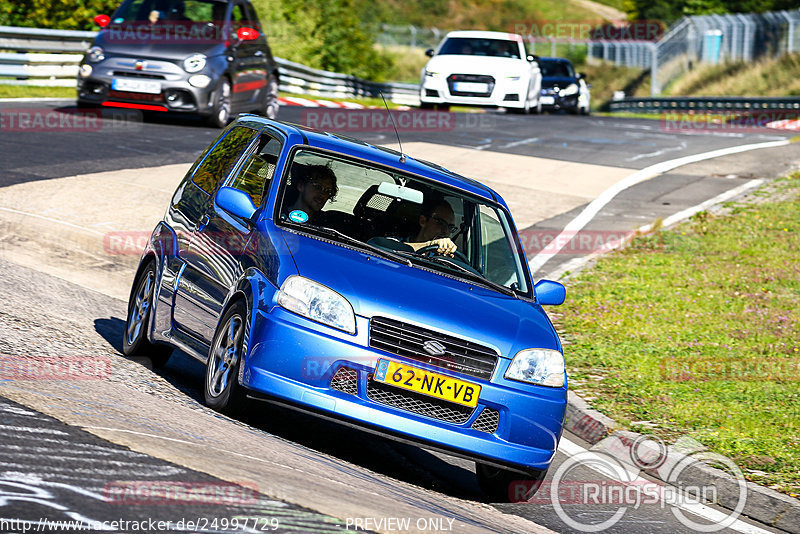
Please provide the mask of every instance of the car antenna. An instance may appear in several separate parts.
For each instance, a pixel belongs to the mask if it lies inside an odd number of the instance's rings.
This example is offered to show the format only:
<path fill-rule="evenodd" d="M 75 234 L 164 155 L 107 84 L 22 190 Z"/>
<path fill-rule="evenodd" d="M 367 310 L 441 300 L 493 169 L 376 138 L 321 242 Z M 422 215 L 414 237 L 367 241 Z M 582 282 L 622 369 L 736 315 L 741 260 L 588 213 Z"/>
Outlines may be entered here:
<path fill-rule="evenodd" d="M 405 163 L 406 159 L 406 156 L 403 151 L 402 146 L 397 128 L 394 120 L 389 109 L 383 94 L 381 90 L 380 95 L 383 101 L 384 105 L 392 123 L 393 127 L 397 137 L 401 155 L 399 161 L 401 163 Z"/>

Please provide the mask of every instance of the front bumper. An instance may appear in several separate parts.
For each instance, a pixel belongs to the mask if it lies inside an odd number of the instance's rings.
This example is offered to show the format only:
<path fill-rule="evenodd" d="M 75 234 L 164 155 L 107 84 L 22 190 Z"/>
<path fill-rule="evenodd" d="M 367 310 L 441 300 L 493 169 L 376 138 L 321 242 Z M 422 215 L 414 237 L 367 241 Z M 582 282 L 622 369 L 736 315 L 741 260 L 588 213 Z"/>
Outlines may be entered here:
<path fill-rule="evenodd" d="M 420 101 L 424 104 L 440 104 L 493 107 L 516 108 L 524 108 L 529 85 L 528 79 L 519 76 L 516 80 L 506 77 L 463 74 L 440 74 L 435 77 L 424 76 L 420 88 Z M 487 90 L 475 93 L 455 91 L 451 76 L 457 76 L 473 78 L 487 85 Z"/>
<path fill-rule="evenodd" d="M 79 74 L 77 79 L 78 101 L 84 104 L 104 105 L 114 107 L 117 103 L 123 107 L 134 107 L 147 110 L 194 113 L 205 115 L 212 113 L 214 91 L 217 86 L 218 78 L 205 71 L 191 74 L 185 72 L 180 66 L 167 61 L 147 60 L 144 68 L 137 70 L 135 60 L 128 58 L 111 57 L 92 65 L 92 74 L 84 78 Z M 152 93 L 117 90 L 111 87 L 115 79 L 157 83 L 160 87 L 160 92 L 156 94 Z M 204 74 L 211 77 L 211 82 L 204 88 L 195 87 L 189 83 L 189 78 L 196 74 Z"/>
<path fill-rule="evenodd" d="M 550 110 L 573 110 L 577 109 L 578 105 L 579 94 L 564 96 L 548 92 L 543 92 L 540 98 L 543 109 Z"/>
<path fill-rule="evenodd" d="M 491 379 L 485 380 L 428 367 L 412 360 L 369 347 L 369 318 L 357 316 L 357 335 L 351 335 L 311 321 L 276 307 L 267 312 L 259 309 L 254 316 L 249 354 L 242 369 L 241 384 L 258 396 L 267 395 L 270 399 L 375 431 L 386 436 L 449 451 L 474 460 L 523 471 L 544 470 L 549 467 L 561 436 L 566 408 L 566 388 L 548 388 L 508 381 L 502 378 L 511 360 L 500 358 Z M 395 360 L 478 384 L 481 388 L 478 405 L 460 421 L 448 422 L 447 417 L 410 411 L 374 396 L 376 384 L 371 378 L 379 358 Z M 343 388 L 339 373 L 344 368 L 351 381 Z M 403 397 L 404 390 L 383 386 L 392 389 L 395 398 Z"/>

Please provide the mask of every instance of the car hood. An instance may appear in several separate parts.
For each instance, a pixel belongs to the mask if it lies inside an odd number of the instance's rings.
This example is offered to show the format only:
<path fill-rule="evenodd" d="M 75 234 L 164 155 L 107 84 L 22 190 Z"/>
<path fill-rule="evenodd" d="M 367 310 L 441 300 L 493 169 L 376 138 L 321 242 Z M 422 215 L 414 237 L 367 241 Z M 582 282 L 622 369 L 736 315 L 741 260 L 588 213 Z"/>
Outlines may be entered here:
<path fill-rule="evenodd" d="M 447 77 L 450 73 L 483 74 L 492 75 L 496 77 L 508 74 L 518 75 L 529 70 L 529 63 L 523 60 L 510 58 L 478 56 L 452 55 L 442 55 L 431 58 L 426 65 L 426 70 L 439 73 Z"/>
<path fill-rule="evenodd" d="M 115 25 L 99 32 L 96 37 L 94 44 L 103 48 L 106 57 L 113 56 L 140 58 L 147 58 L 171 61 L 181 61 L 192 54 L 201 53 L 209 57 L 222 54 L 225 50 L 225 43 L 221 40 L 186 37 L 177 40 L 173 35 L 167 32 L 145 31 L 140 27 L 129 25 Z"/>
<path fill-rule="evenodd" d="M 570 77 L 546 77 L 542 79 L 542 88 L 550 88 L 556 86 L 560 88 L 564 88 L 573 83 L 577 83 L 577 79 Z"/>
<path fill-rule="evenodd" d="M 530 301 L 514 298 L 480 286 L 436 274 L 302 235 L 286 232 L 286 240 L 301 275 L 325 285 L 347 298 L 357 315 L 365 317 L 381 316 L 416 324 L 463 338 L 494 348 L 504 357 L 512 357 L 523 348 L 548 348 L 560 350 L 559 340 L 549 320 L 540 306 Z"/>

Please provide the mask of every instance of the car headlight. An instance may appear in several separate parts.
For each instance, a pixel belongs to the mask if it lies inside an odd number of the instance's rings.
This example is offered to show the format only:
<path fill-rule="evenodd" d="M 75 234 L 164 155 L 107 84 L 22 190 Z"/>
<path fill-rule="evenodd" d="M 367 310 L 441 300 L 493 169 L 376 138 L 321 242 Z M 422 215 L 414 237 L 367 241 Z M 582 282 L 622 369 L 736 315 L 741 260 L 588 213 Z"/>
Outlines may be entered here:
<path fill-rule="evenodd" d="M 191 86 L 199 88 L 204 88 L 208 86 L 211 81 L 210 77 L 202 74 L 192 75 L 194 76 L 189 77 L 188 81 Z"/>
<path fill-rule="evenodd" d="M 201 70 L 205 67 L 206 63 L 206 56 L 202 54 L 194 54 L 184 59 L 183 63 L 183 67 L 186 72 L 191 73 L 197 72 Z"/>
<path fill-rule="evenodd" d="M 439 73 L 437 72 L 425 70 L 424 73 L 425 77 L 437 78 L 439 75 Z"/>
<path fill-rule="evenodd" d="M 561 90 L 559 94 L 562 96 L 568 96 L 573 95 L 578 93 L 579 89 L 578 85 L 573 83 L 569 85 L 566 88 Z"/>
<path fill-rule="evenodd" d="M 91 65 L 85 63 L 79 67 L 79 75 L 81 78 L 85 78 L 89 77 L 92 73 L 93 69 Z"/>
<path fill-rule="evenodd" d="M 551 387 L 562 387 L 564 383 L 565 364 L 563 354 L 559 351 L 548 349 L 525 349 L 516 354 L 505 374 L 506 379 L 519 381 Z"/>
<path fill-rule="evenodd" d="M 354 334 L 356 330 L 355 325 L 355 316 L 352 306 L 345 298 L 326 286 L 300 276 L 294 275 L 287 278 L 282 285 L 278 295 L 277 301 L 280 306 L 292 312 L 329 326 Z"/>
<path fill-rule="evenodd" d="M 104 52 L 102 48 L 98 46 L 94 46 L 87 50 L 86 55 L 86 59 L 91 62 L 98 62 L 104 60 Z"/>

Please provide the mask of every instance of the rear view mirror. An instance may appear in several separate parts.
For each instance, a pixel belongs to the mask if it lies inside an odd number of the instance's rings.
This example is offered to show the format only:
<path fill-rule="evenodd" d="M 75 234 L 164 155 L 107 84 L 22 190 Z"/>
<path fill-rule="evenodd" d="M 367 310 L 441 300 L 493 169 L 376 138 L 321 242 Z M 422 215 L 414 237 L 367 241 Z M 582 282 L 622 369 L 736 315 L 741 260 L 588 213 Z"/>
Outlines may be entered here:
<path fill-rule="evenodd" d="M 100 15 L 95 16 L 93 20 L 99 27 L 104 28 L 109 24 L 111 20 L 109 16 L 104 14 L 100 14 Z"/>
<path fill-rule="evenodd" d="M 558 305 L 563 304 L 566 294 L 566 288 L 560 283 L 544 279 L 535 284 L 534 289 L 537 301 L 541 305 Z"/>
<path fill-rule="evenodd" d="M 378 191 L 380 194 L 418 204 L 423 204 L 423 192 L 403 186 L 388 182 L 383 182 L 378 186 Z"/>
<path fill-rule="evenodd" d="M 221 187 L 217 193 L 215 199 L 217 205 L 224 210 L 243 219 L 251 220 L 257 209 L 250 197 L 247 193 L 231 187 Z"/>

